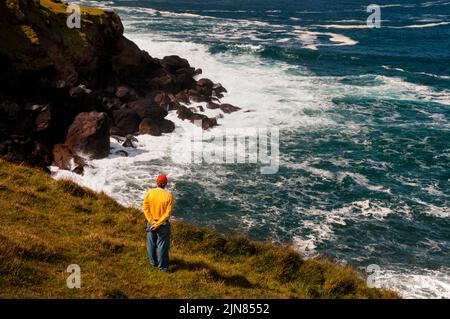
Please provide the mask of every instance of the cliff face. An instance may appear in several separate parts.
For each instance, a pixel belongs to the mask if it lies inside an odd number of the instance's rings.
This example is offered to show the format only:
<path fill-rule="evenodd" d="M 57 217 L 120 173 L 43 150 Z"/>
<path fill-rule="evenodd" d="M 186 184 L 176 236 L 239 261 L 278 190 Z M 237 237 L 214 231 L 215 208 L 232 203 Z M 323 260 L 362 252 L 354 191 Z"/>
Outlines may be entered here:
<path fill-rule="evenodd" d="M 2 73 L 2 81 L 7 84 L 1 88 L 3 92 L 14 93 L 34 98 L 38 98 L 49 93 L 47 89 L 77 86 L 80 82 L 90 87 L 108 86 L 122 79 L 126 80 L 130 74 L 142 75 L 145 71 L 147 75 L 161 67 L 159 63 L 144 52 L 139 50 L 132 42 L 123 37 L 123 27 L 119 18 L 115 13 L 91 8 L 82 8 L 82 14 L 81 29 L 69 29 L 66 23 L 68 16 L 67 9 L 68 5 L 47 0 L 38 1 L 26 0 L 9 0 L 0 4 L 0 22 L 1 30 L 0 37 L 2 45 L 0 50 L 2 65 L 11 71 Z"/>
<path fill-rule="evenodd" d="M 124 136 L 140 132 L 155 135 L 172 132 L 175 125 L 164 118 L 169 110 L 178 110 L 179 117 L 193 121 L 201 118 L 205 129 L 218 124 L 216 120 L 193 112 L 180 103 L 187 104 L 191 102 L 210 102 L 211 108 L 220 108 L 219 100 L 227 90 L 205 78 L 197 81 L 193 78 L 202 72 L 191 67 L 188 61 L 177 56 L 169 56 L 162 59 L 153 58 L 123 36 L 123 26 L 118 16 L 113 12 L 85 7 L 81 8 L 81 29 L 67 27 L 68 4 L 55 0 L 7 0 L 0 3 L 0 124 L 0 156 L 10 161 L 26 163 L 35 166 L 45 167 L 53 163 L 65 169 L 73 168 L 73 159 L 78 164 L 77 171 L 82 172 L 83 161 L 78 158 L 81 154 L 96 157 L 100 154 L 109 154 L 109 134 Z M 67 136 L 72 132 L 79 132 L 89 127 L 89 132 L 82 137 Z M 92 152 L 92 145 L 102 145 L 103 150 Z M 224 112 L 230 109 L 225 105 Z"/>

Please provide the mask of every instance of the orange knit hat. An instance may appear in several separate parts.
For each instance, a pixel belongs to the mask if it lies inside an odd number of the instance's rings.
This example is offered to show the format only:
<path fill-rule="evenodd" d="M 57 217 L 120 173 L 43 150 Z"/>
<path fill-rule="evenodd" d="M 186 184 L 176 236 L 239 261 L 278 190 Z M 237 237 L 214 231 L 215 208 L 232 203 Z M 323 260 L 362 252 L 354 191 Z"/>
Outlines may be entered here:
<path fill-rule="evenodd" d="M 168 181 L 167 176 L 162 174 L 157 177 L 157 184 L 158 186 L 163 185 L 167 185 Z"/>

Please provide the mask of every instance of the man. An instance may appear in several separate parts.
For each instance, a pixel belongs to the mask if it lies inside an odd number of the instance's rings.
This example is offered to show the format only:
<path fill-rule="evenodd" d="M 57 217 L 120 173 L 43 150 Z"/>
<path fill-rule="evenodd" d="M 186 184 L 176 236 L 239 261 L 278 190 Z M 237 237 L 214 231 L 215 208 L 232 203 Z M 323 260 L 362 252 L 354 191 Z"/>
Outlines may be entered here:
<path fill-rule="evenodd" d="M 143 205 L 144 214 L 147 220 L 147 239 L 149 256 L 151 265 L 155 267 L 157 266 L 161 271 L 167 272 L 169 267 L 169 260 L 170 238 L 171 229 L 169 220 L 173 206 L 173 195 L 165 189 L 169 179 L 164 175 L 159 175 L 156 182 L 157 184 L 157 188 L 152 189 L 146 194 Z"/>

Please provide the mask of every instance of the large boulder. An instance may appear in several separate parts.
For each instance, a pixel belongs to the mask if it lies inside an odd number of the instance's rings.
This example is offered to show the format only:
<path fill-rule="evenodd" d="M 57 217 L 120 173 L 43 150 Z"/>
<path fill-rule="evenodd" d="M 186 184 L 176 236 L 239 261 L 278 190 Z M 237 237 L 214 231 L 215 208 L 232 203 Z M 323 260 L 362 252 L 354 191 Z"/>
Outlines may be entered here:
<path fill-rule="evenodd" d="M 172 133 L 175 129 L 175 125 L 172 121 L 165 119 L 162 120 L 157 123 L 157 124 L 161 133 Z"/>
<path fill-rule="evenodd" d="M 161 132 L 159 127 L 157 123 L 155 123 L 152 119 L 148 119 L 148 118 L 142 121 L 139 126 L 139 133 L 142 134 L 146 134 L 154 136 L 161 136 Z"/>
<path fill-rule="evenodd" d="M 201 96 L 206 97 L 210 99 L 212 95 L 214 86 L 214 84 L 211 80 L 204 78 L 199 80 L 198 79 L 196 89 Z"/>
<path fill-rule="evenodd" d="M 83 112 L 76 117 L 69 129 L 67 135 L 66 144 L 72 153 L 78 155 L 86 155 L 94 159 L 98 159 L 106 157 L 109 155 L 110 148 L 110 144 L 109 121 L 106 113 L 92 112 Z"/>
<path fill-rule="evenodd" d="M 120 109 L 114 112 L 113 113 L 113 117 L 115 125 L 114 129 L 114 133 L 120 135 L 125 136 L 129 134 L 135 134 L 139 129 L 139 125 L 141 121 L 141 117 L 134 110 L 125 108 L 124 109 Z"/>
<path fill-rule="evenodd" d="M 189 62 L 185 59 L 175 55 L 170 55 L 172 56 L 166 56 L 160 61 L 164 68 L 165 68 L 170 72 L 175 74 L 177 70 L 184 69 L 189 69 L 191 68 Z"/>
<path fill-rule="evenodd" d="M 161 120 L 167 116 L 168 112 L 157 104 L 154 100 L 150 99 L 141 99 L 128 104 L 129 108 L 137 113 L 141 119 L 149 118 L 155 121 Z"/>

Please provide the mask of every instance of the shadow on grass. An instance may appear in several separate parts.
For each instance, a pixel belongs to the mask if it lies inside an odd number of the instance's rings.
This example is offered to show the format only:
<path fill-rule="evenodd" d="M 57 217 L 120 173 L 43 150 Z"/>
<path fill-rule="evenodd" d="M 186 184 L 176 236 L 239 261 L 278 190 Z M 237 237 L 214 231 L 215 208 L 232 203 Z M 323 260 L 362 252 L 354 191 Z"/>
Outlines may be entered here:
<path fill-rule="evenodd" d="M 207 280 L 218 282 L 222 282 L 226 285 L 231 286 L 245 288 L 254 288 L 255 286 L 245 277 L 241 275 L 234 275 L 228 276 L 220 274 L 219 272 L 207 264 L 203 262 L 189 262 L 178 258 L 174 258 L 171 262 L 171 271 L 174 272 L 181 270 L 195 271 L 200 272 L 204 275 Z"/>

